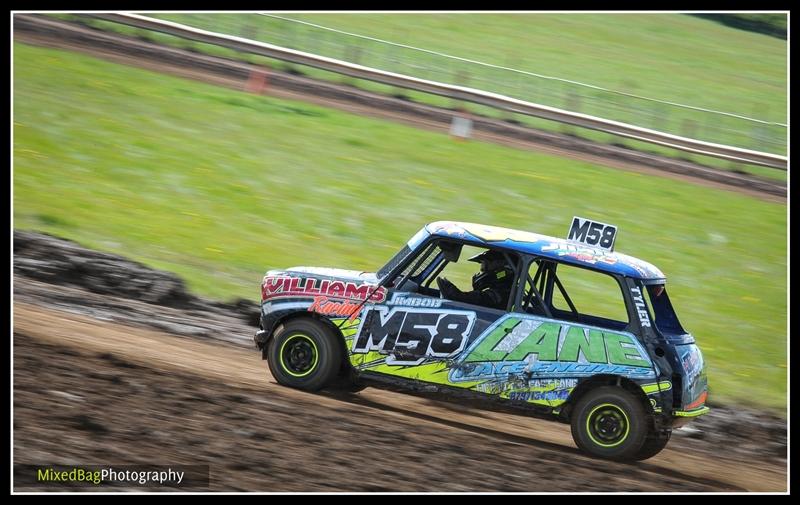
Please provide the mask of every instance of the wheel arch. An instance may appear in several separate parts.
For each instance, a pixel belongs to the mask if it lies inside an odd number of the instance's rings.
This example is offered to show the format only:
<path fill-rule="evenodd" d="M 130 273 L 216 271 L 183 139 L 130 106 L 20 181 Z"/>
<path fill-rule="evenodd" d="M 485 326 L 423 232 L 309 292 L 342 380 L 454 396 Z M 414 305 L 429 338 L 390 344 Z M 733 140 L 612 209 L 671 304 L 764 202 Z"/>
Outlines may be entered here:
<path fill-rule="evenodd" d="M 559 417 L 568 422 L 572 413 L 573 408 L 580 398 L 595 388 L 603 386 L 615 386 L 620 387 L 634 395 L 641 403 L 652 422 L 653 418 L 653 408 L 641 387 L 629 378 L 623 376 L 607 374 L 600 374 L 589 378 L 579 383 L 571 393 L 567 400 L 563 405 L 559 413 Z"/>

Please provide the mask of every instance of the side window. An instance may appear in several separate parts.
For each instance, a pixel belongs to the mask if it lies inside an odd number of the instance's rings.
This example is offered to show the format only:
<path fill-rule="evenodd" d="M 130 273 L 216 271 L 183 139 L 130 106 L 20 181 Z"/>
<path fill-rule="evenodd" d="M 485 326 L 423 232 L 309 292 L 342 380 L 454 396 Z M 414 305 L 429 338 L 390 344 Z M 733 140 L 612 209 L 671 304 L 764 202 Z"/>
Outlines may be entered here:
<path fill-rule="evenodd" d="M 655 317 L 654 322 L 659 331 L 663 333 L 680 335 L 686 333 L 679 321 L 668 296 L 664 285 L 662 284 L 643 286 L 639 284 L 641 288 L 647 292 Z"/>
<path fill-rule="evenodd" d="M 458 262 L 449 262 L 439 275 L 441 277 L 445 277 L 451 281 L 464 291 L 468 291 L 472 289 L 472 278 L 480 269 L 480 263 L 471 261 L 469 259 L 477 256 L 486 251 L 488 249 L 465 245 L 464 244 Z M 435 282 L 431 285 L 436 286 Z"/>
<path fill-rule="evenodd" d="M 556 273 L 552 288 L 552 307 L 555 313 L 560 317 L 577 320 L 589 324 L 595 324 L 603 326 L 622 327 L 628 324 L 629 320 L 622 289 L 614 277 L 606 274 L 564 264 L 559 264 L 556 269 Z"/>
<path fill-rule="evenodd" d="M 537 259 L 530 263 L 526 279 L 523 275 L 523 281 L 524 289 L 521 300 L 521 306 L 519 310 L 521 312 L 543 316 L 553 317 L 545 307 L 543 298 L 545 293 L 545 289 L 548 268 L 554 266 L 549 262 L 545 262 L 540 259 Z"/>
<path fill-rule="evenodd" d="M 427 246 L 407 263 L 402 270 L 387 286 L 394 287 L 400 291 L 446 299 L 451 301 L 478 305 L 504 311 L 513 297 L 516 276 L 515 272 L 521 260 L 516 253 L 466 245 L 455 241 L 440 239 Z"/>
<path fill-rule="evenodd" d="M 497 310 L 507 310 L 510 301 L 513 301 L 516 283 L 516 274 L 520 261 L 519 256 L 513 252 L 459 244 L 456 249 L 443 244 L 446 262 L 430 274 L 423 286 L 435 288 L 430 291 L 434 295 L 451 301 L 476 305 Z"/>

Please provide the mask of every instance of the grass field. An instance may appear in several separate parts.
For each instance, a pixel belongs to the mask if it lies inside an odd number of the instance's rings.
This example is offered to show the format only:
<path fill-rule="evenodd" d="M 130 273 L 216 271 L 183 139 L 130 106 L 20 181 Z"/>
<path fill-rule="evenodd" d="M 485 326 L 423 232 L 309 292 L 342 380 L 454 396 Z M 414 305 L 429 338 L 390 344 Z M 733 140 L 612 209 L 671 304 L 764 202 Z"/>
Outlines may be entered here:
<path fill-rule="evenodd" d="M 787 45 L 785 40 L 731 28 L 709 20 L 676 14 L 285 14 L 281 16 L 493 64 L 581 82 L 653 98 L 783 123 L 787 121 Z M 751 123 L 735 118 L 686 109 L 568 84 L 561 81 L 531 77 L 457 61 L 256 14 L 154 14 L 159 17 L 218 32 L 250 38 L 417 77 L 485 89 L 513 97 L 707 141 L 782 154 L 786 154 L 786 128 Z M 346 83 L 377 92 L 403 95 L 413 100 L 443 107 L 465 106 L 474 113 L 511 119 L 536 128 L 565 131 L 599 142 L 623 142 L 635 148 L 675 157 L 687 157 L 718 168 L 738 170 L 785 181 L 785 172 L 756 166 L 733 165 L 729 162 L 629 140 L 586 129 L 577 129 L 549 121 L 470 104 L 458 104 L 453 100 L 344 77 L 308 67 L 295 66 L 229 50 L 92 19 L 92 25 L 208 53 L 301 72 L 312 77 Z"/>
<path fill-rule="evenodd" d="M 256 96 L 114 64 L 76 54 L 14 44 L 14 228 L 46 231 L 180 274 L 196 293 L 221 299 L 236 297 L 258 300 L 260 279 L 267 268 L 312 265 L 375 270 L 426 222 L 444 219 L 471 221 L 564 236 L 573 214 L 619 225 L 618 250 L 658 264 L 670 279 L 670 295 L 685 327 L 696 335 L 708 359 L 713 399 L 781 409 L 786 406 L 787 250 L 787 207 L 734 193 L 480 142 L 458 142 L 442 135 L 301 103 Z"/>
<path fill-rule="evenodd" d="M 784 123 L 787 118 L 787 44 L 784 40 L 727 27 L 712 21 L 679 14 L 343 14 L 281 14 L 284 17 L 460 57 L 663 100 Z M 784 140 L 777 145 L 759 144 L 760 129 L 733 118 L 700 113 L 570 85 L 560 81 L 527 77 L 495 69 L 468 64 L 409 49 L 392 46 L 259 15 L 158 14 L 163 17 L 197 26 L 274 43 L 422 78 L 473 86 L 536 102 L 680 134 L 699 135 L 701 139 L 756 149 L 784 149 L 786 129 L 773 129 L 770 134 L 783 135 Z M 697 121 L 691 129 L 684 127 L 683 121 Z M 743 136 L 733 135 L 738 128 L 748 133 Z"/>
<path fill-rule="evenodd" d="M 360 34 L 391 40 L 399 38 L 401 43 L 477 60 L 614 89 L 634 91 L 644 96 L 786 122 L 787 44 L 780 39 L 730 28 L 702 19 L 676 14 L 539 14 L 349 14 L 287 14 L 283 16 Z"/>

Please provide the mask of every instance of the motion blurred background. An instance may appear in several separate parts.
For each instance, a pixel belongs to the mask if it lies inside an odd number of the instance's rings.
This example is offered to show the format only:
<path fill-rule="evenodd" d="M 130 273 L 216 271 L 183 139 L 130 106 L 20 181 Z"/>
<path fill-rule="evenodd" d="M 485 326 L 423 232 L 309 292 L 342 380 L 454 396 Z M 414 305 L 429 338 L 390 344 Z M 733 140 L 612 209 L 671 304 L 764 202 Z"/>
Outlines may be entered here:
<path fill-rule="evenodd" d="M 259 282 L 265 270 L 305 264 L 375 271 L 424 223 L 440 220 L 478 222 L 562 237 L 575 214 L 619 226 L 616 250 L 654 263 L 668 275 L 670 295 L 684 326 L 695 335 L 707 359 L 712 402 L 766 409 L 785 417 L 787 380 L 787 170 L 705 156 L 458 100 L 377 83 L 85 15 L 16 15 L 13 51 L 13 229 L 40 230 L 178 274 L 194 293 L 219 300 L 259 298 Z M 453 14 L 288 13 L 156 14 L 147 16 L 415 77 L 488 91 L 531 102 L 694 139 L 781 156 L 787 156 L 787 15 L 473 13 Z M 192 68 L 115 49 L 114 44 L 88 46 L 65 33 L 78 28 L 96 36 L 118 36 L 195 56 L 214 56 L 247 68 L 228 74 L 199 64 Z M 449 124 L 387 109 L 374 100 L 329 100 L 313 90 L 315 81 L 354 94 L 372 93 L 474 119 L 474 133 L 452 136 Z M 562 140 L 547 146 L 479 135 L 479 119 L 487 117 L 511 128 L 535 129 Z M 737 186 L 652 169 L 671 162 L 740 178 Z M 595 150 L 571 151 L 566 144 L 589 141 Z M 292 89 L 279 85 L 292 77 L 310 84 Z M 638 153 L 668 161 L 631 163 Z M 757 191 L 764 184 L 778 191 Z"/>

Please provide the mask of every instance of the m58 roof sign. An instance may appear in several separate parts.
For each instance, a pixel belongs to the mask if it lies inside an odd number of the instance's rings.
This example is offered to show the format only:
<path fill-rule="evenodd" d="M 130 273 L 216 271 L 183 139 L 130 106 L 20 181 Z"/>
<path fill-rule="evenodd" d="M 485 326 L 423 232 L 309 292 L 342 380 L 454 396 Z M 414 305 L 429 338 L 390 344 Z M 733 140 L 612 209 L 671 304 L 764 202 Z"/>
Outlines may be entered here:
<path fill-rule="evenodd" d="M 613 252 L 617 230 L 616 226 L 575 216 L 573 218 L 567 239 L 588 245 L 605 249 L 609 251 Z"/>

